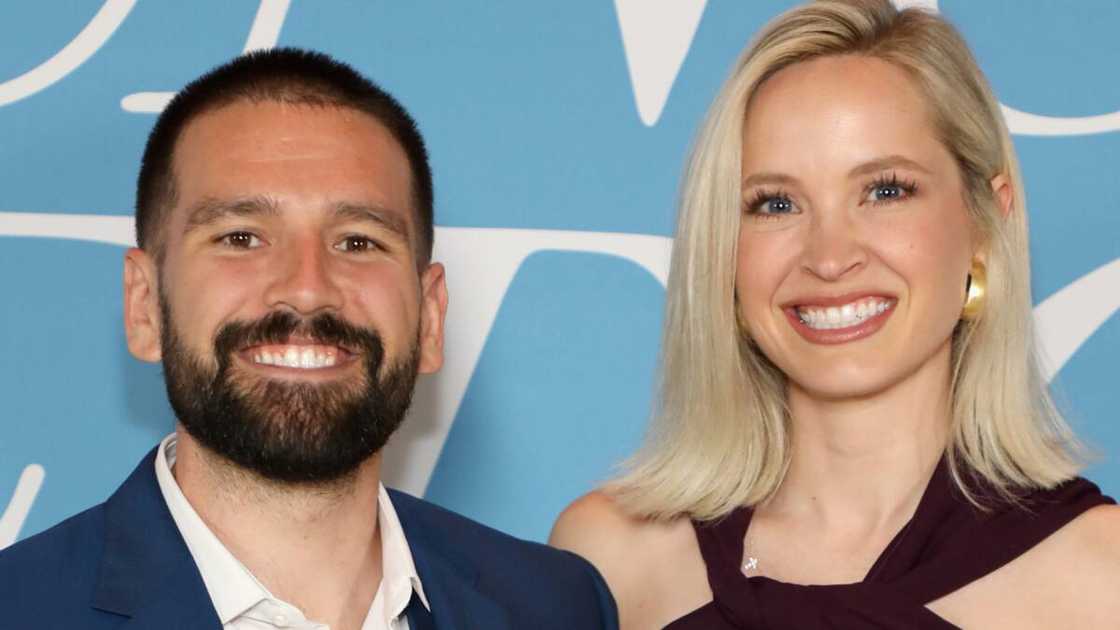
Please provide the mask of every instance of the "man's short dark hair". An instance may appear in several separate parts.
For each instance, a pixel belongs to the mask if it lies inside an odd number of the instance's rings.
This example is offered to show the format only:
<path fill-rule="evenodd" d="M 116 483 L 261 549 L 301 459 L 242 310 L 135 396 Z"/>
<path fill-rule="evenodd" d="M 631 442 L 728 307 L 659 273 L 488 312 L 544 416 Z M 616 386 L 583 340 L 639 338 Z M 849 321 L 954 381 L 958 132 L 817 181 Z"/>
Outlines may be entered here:
<path fill-rule="evenodd" d="M 164 245 L 160 231 L 169 210 L 175 205 L 177 193 L 173 170 L 173 156 L 177 140 L 188 123 L 204 113 L 241 101 L 349 108 L 370 115 L 386 128 L 403 149 L 408 159 L 411 173 L 411 192 L 418 233 L 417 261 L 423 266 L 430 260 L 433 237 L 433 184 L 426 148 L 415 122 L 397 100 L 350 66 L 321 53 L 293 48 L 277 48 L 243 55 L 206 73 L 183 88 L 162 112 L 148 138 L 137 183 L 136 208 L 136 235 L 138 245 L 161 259 Z"/>

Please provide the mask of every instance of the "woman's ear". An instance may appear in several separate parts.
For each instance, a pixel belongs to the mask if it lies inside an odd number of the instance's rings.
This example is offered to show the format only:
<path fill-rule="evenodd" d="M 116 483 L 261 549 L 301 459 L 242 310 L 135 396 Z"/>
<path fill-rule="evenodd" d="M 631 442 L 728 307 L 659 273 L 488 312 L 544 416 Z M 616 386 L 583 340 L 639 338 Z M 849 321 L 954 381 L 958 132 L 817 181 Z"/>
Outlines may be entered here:
<path fill-rule="evenodd" d="M 999 207 L 1001 214 L 1006 220 L 1014 209 L 1014 196 L 1012 187 L 1009 179 L 1006 174 L 1000 173 L 990 180 L 992 188 L 993 196 Z"/>

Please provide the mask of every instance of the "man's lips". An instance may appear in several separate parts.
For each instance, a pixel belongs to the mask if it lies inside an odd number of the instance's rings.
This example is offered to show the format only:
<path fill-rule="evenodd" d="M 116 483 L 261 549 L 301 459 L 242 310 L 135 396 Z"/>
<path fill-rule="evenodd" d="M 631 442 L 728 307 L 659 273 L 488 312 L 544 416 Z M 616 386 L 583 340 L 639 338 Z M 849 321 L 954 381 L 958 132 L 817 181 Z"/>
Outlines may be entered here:
<path fill-rule="evenodd" d="M 355 354 L 339 346 L 320 344 L 296 343 L 287 344 L 263 344 L 249 347 L 239 352 L 241 358 L 248 362 L 259 365 L 305 370 L 326 369 L 347 363 L 354 358 Z"/>

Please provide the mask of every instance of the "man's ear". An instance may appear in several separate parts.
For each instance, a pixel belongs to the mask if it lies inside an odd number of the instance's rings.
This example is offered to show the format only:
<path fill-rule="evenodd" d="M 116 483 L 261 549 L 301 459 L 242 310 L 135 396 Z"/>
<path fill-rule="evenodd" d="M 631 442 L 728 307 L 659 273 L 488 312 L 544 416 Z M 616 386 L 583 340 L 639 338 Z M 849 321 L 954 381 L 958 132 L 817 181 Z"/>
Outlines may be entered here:
<path fill-rule="evenodd" d="M 994 198 L 1004 219 L 1009 218 L 1014 209 L 1014 196 L 1012 187 L 1009 179 L 1006 174 L 1000 173 L 991 179 L 990 181 Z"/>
<path fill-rule="evenodd" d="M 152 257 L 146 252 L 138 248 L 131 248 L 126 252 L 124 260 L 123 281 L 124 302 L 123 306 L 124 322 L 127 344 L 131 353 L 138 359 L 151 362 L 161 361 L 161 328 L 162 324 L 159 300 L 158 271 Z"/>
<path fill-rule="evenodd" d="M 441 263 L 432 263 L 421 274 L 420 328 L 419 335 L 420 355 L 419 372 L 425 374 L 437 372 L 443 366 L 444 324 L 448 301 L 444 267 Z"/>

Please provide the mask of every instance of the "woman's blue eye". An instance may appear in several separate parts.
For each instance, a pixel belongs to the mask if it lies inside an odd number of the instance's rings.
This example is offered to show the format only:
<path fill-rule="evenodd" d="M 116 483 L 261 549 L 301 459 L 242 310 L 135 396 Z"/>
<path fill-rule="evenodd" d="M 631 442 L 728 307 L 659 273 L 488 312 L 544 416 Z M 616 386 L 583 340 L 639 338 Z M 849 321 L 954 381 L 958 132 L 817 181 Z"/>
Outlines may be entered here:
<path fill-rule="evenodd" d="M 892 201 L 903 197 L 905 193 L 901 186 L 895 185 L 881 185 L 875 187 L 871 193 L 872 201 Z"/>
<path fill-rule="evenodd" d="M 764 203 L 763 206 L 768 214 L 785 214 L 793 211 L 793 203 L 787 198 L 779 197 L 777 198 L 772 198 Z"/>
<path fill-rule="evenodd" d="M 892 173 L 888 176 L 883 176 L 869 186 L 864 202 L 869 202 L 874 204 L 891 203 L 907 199 L 913 195 L 917 189 L 917 182 L 910 180 L 901 180 L 897 175 Z"/>
<path fill-rule="evenodd" d="M 760 193 L 748 207 L 749 213 L 759 215 L 777 215 L 790 214 L 796 211 L 795 206 L 790 198 L 782 194 Z"/>

